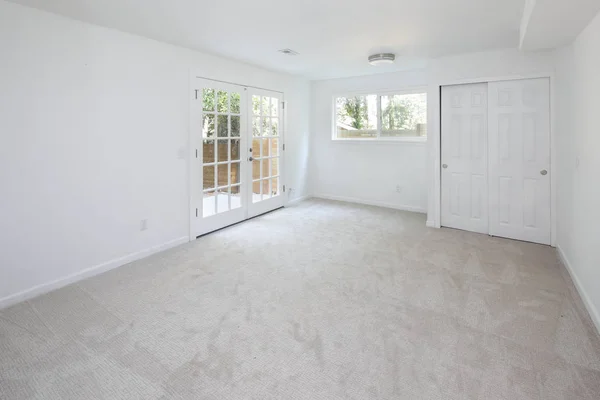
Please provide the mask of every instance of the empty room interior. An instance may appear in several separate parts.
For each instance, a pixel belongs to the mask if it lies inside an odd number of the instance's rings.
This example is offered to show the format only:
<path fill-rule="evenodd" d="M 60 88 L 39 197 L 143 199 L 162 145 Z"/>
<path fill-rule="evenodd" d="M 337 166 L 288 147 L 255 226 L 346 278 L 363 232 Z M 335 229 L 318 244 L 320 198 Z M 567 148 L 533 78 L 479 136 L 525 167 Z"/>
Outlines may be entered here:
<path fill-rule="evenodd" d="M 0 399 L 101 400 L 600 400 L 600 0 L 574 0 L 220 1 L 193 0 L 0 0 Z"/>

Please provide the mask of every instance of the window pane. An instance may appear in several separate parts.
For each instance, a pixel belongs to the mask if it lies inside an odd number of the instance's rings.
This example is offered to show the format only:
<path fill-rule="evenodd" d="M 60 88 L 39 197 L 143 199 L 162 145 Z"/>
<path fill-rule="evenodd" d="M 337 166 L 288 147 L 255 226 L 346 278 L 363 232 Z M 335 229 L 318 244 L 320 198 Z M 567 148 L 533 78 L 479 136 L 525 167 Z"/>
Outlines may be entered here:
<path fill-rule="evenodd" d="M 252 178 L 253 180 L 260 179 L 260 160 L 256 160 L 255 158 L 252 163 Z"/>
<path fill-rule="evenodd" d="M 272 118 L 271 121 L 271 135 L 274 136 L 278 136 L 279 134 L 279 127 L 278 118 Z"/>
<path fill-rule="evenodd" d="M 238 184 L 240 183 L 241 175 L 241 167 L 240 163 L 231 163 L 231 173 L 230 171 L 231 184 Z"/>
<path fill-rule="evenodd" d="M 218 115 L 217 118 L 217 135 L 220 137 L 227 137 L 228 135 L 228 116 L 226 115 Z"/>
<path fill-rule="evenodd" d="M 215 133 L 215 115 L 213 114 L 205 114 L 203 117 L 203 127 L 202 129 L 204 138 L 209 138 L 214 137 Z"/>
<path fill-rule="evenodd" d="M 252 197 L 252 202 L 255 203 L 261 201 L 261 181 L 255 181 L 257 182 L 253 182 L 252 186 L 253 190 Z"/>
<path fill-rule="evenodd" d="M 203 110 L 206 111 L 210 111 L 214 112 L 215 110 L 215 90 L 213 89 L 208 89 L 204 88 L 202 94 L 203 92 Z"/>
<path fill-rule="evenodd" d="M 381 96 L 382 124 L 381 137 L 427 137 L 427 97 L 426 93 L 419 93 L 417 94 L 387 95 Z"/>
<path fill-rule="evenodd" d="M 239 137 L 240 135 L 240 117 L 238 116 L 231 116 L 231 136 L 234 137 Z"/>
<path fill-rule="evenodd" d="M 336 138 L 377 138 L 377 95 L 362 95 L 364 96 L 344 97 L 340 97 L 336 98 Z"/>
<path fill-rule="evenodd" d="M 203 192 L 203 217 L 213 216 L 216 212 L 216 204 L 215 202 L 216 200 L 214 191 Z"/>
<path fill-rule="evenodd" d="M 263 191 L 262 198 L 263 200 L 268 199 L 272 197 L 270 187 L 270 180 L 268 179 L 266 179 L 261 181 L 262 191 Z"/>
<path fill-rule="evenodd" d="M 271 176 L 275 176 L 279 175 L 279 157 L 275 157 L 271 159 Z"/>
<path fill-rule="evenodd" d="M 263 98 L 262 96 L 262 106 L 261 115 L 265 115 L 266 116 L 270 115 L 270 97 L 268 97 L 264 96 Z"/>
<path fill-rule="evenodd" d="M 203 159 L 203 163 L 213 163 L 215 160 L 214 150 L 215 144 L 215 140 L 203 140 L 203 148 L 202 153 Z"/>
<path fill-rule="evenodd" d="M 238 139 L 233 139 L 231 140 L 230 149 L 230 159 L 233 160 L 239 160 L 240 158 L 240 140 Z"/>
<path fill-rule="evenodd" d="M 254 117 L 253 120 L 253 136 L 260 136 L 260 117 Z"/>
<path fill-rule="evenodd" d="M 274 116 L 278 116 L 278 112 L 279 108 L 278 103 L 278 99 L 276 98 L 271 98 L 271 115 Z"/>
<path fill-rule="evenodd" d="M 229 112 L 229 106 L 228 101 L 229 101 L 228 97 L 228 93 L 225 91 L 218 91 L 217 98 L 217 111 L 225 113 Z"/>
<path fill-rule="evenodd" d="M 257 138 L 254 138 L 252 142 L 252 157 L 256 158 L 261 157 L 261 139 Z"/>
<path fill-rule="evenodd" d="M 260 115 L 260 112 L 261 100 L 260 96 L 253 95 L 252 98 L 253 115 Z"/>
<path fill-rule="evenodd" d="M 228 141 L 229 140 L 226 139 L 222 140 L 218 140 L 217 149 L 218 153 L 217 157 L 217 161 L 220 162 L 228 161 L 229 150 L 228 145 Z"/>
<path fill-rule="evenodd" d="M 263 118 L 262 119 L 262 135 L 264 136 L 268 136 L 271 134 L 270 127 L 270 118 L 266 117 L 265 117 Z"/>
<path fill-rule="evenodd" d="M 228 164 L 220 164 L 222 165 L 217 165 L 218 179 L 218 187 L 227 186 L 229 185 L 228 178 L 229 172 L 228 168 Z"/>
<path fill-rule="evenodd" d="M 269 167 L 269 160 L 271 159 L 263 159 L 262 162 L 262 169 L 261 178 L 265 178 L 270 176 Z M 264 191 L 263 193 L 265 193 Z"/>
<path fill-rule="evenodd" d="M 240 112 L 240 100 L 241 98 L 239 93 L 231 93 L 230 104 L 231 109 L 231 113 L 235 113 L 239 114 Z"/>
<path fill-rule="evenodd" d="M 223 188 L 225 189 L 217 190 L 217 213 L 220 213 L 225 212 L 229 210 L 229 192 L 228 188 Z"/>
<path fill-rule="evenodd" d="M 230 194 L 231 208 L 232 210 L 241 207 L 241 191 L 240 186 L 232 186 L 230 190 Z"/>
<path fill-rule="evenodd" d="M 278 178 L 272 178 L 271 181 L 271 193 L 273 197 L 279 195 L 280 193 L 279 194 Z"/>
<path fill-rule="evenodd" d="M 214 165 L 212 166 L 204 166 L 203 169 L 203 189 L 210 189 L 215 187 L 215 167 Z"/>
<path fill-rule="evenodd" d="M 269 139 L 265 138 L 262 142 L 262 151 L 261 156 L 264 157 L 268 157 L 270 156 L 269 145 Z"/>
<path fill-rule="evenodd" d="M 277 138 L 272 138 L 270 144 L 271 142 L 270 148 L 271 152 L 271 156 L 278 156 L 279 154 L 279 149 L 278 145 L 279 143 L 279 139 Z"/>

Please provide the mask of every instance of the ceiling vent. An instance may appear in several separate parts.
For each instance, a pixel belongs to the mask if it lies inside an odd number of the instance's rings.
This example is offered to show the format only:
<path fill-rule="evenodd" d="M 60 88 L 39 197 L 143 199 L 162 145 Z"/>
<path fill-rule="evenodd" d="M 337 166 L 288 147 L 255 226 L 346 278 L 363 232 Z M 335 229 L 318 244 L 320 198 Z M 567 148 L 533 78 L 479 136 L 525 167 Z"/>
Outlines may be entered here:
<path fill-rule="evenodd" d="M 298 55 L 299 53 L 291 49 L 287 48 L 285 49 L 277 50 L 281 53 L 292 56 Z"/>
<path fill-rule="evenodd" d="M 381 53 L 379 54 L 375 54 L 368 57 L 368 60 L 371 65 L 375 65 L 388 64 L 394 63 L 395 59 L 395 54 L 391 53 Z"/>

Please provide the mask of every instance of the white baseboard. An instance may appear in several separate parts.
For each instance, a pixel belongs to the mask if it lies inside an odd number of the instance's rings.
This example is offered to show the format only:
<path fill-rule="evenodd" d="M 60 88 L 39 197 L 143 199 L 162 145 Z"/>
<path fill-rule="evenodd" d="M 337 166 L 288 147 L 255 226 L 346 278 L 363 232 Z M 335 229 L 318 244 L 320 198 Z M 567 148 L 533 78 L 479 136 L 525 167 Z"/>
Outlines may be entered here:
<path fill-rule="evenodd" d="M 585 306 L 598 332 L 600 333 L 600 315 L 598 311 L 585 290 L 580 280 L 576 274 L 570 262 L 560 247 L 561 246 L 555 246 L 560 259 L 568 272 L 579 294 L 582 299 Z"/>
<path fill-rule="evenodd" d="M 137 252 L 131 253 L 125 256 L 94 266 L 64 277 L 42 284 L 33 287 L 0 299 L 0 310 L 10 306 L 33 298 L 68 285 L 102 273 L 162 251 L 178 246 L 189 241 L 188 236 L 175 239 L 162 244 Z"/>
<path fill-rule="evenodd" d="M 419 207 L 409 206 L 382 202 L 372 201 L 349 197 L 337 196 L 326 194 L 318 194 L 311 197 L 318 198 L 339 201 L 346 202 L 376 206 L 401 210 L 419 213 L 426 213 L 426 210 Z"/>
<path fill-rule="evenodd" d="M 436 226 L 435 227 L 435 222 L 432 220 L 427 220 L 426 222 L 426 226 L 428 227 L 435 228 Z"/>
<path fill-rule="evenodd" d="M 301 202 L 308 199 L 312 197 L 313 196 L 307 195 L 306 196 L 302 196 L 294 199 L 292 200 L 287 201 L 286 206 L 291 206 Z"/>

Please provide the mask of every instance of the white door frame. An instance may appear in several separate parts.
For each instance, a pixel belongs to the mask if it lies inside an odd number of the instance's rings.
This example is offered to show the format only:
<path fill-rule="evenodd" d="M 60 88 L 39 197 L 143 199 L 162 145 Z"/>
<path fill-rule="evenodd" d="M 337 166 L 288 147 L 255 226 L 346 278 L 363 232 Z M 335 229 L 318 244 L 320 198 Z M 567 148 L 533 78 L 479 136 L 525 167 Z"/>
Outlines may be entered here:
<path fill-rule="evenodd" d="M 213 77 L 208 77 L 204 76 L 201 70 L 192 69 L 189 74 L 188 89 L 189 89 L 188 112 L 188 140 L 187 145 L 188 155 L 187 159 L 188 191 L 188 210 L 189 214 L 188 223 L 188 240 L 193 242 L 197 237 L 194 227 L 194 222 L 196 218 L 196 207 L 194 204 L 194 183 L 196 183 L 197 172 L 201 166 L 199 158 L 196 158 L 196 151 L 201 151 L 194 144 L 194 134 L 200 134 L 199 121 L 197 118 L 197 114 L 193 112 L 193 108 L 197 106 L 196 89 L 196 79 L 212 80 L 218 82 L 250 88 L 280 93 L 285 104 L 282 108 L 280 126 L 281 147 L 285 150 L 285 132 L 287 132 L 287 103 L 285 99 L 285 92 L 279 90 L 260 87 L 240 83 L 221 80 Z M 280 167 L 281 171 L 280 178 L 282 188 L 286 185 L 285 151 L 282 151 L 280 157 Z M 288 204 L 287 193 L 282 192 L 283 200 L 283 207 Z M 250 105 L 251 98 L 247 97 L 247 104 Z M 249 121 L 252 114 L 248 114 Z M 244 157 L 243 153 L 240 158 Z"/>
<path fill-rule="evenodd" d="M 488 77 L 453 80 L 438 82 L 431 86 L 428 95 L 428 100 L 433 106 L 427 109 L 432 110 L 433 124 L 433 134 L 428 138 L 431 138 L 430 146 L 431 158 L 434 162 L 429 167 L 434 169 L 431 173 L 433 180 L 432 185 L 429 190 L 430 195 L 433 199 L 433 219 L 428 219 L 427 226 L 437 228 L 441 228 L 441 115 L 441 90 L 442 86 L 478 83 L 486 83 L 499 81 L 518 80 L 541 78 L 548 78 L 550 82 L 550 158 L 551 214 L 551 246 L 556 247 L 556 173 L 555 168 L 556 153 L 555 138 L 556 134 L 555 129 L 556 124 L 554 92 L 555 93 L 555 83 L 554 72 L 541 72 L 539 73 Z"/>

